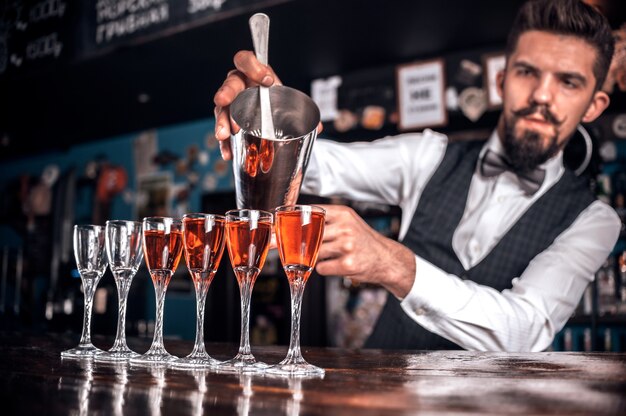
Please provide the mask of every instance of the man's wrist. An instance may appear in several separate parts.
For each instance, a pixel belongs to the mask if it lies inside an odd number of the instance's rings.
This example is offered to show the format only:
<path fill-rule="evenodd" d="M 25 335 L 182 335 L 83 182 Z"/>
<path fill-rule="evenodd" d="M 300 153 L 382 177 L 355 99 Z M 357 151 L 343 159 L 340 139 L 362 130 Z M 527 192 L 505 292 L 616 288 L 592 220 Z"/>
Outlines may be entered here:
<path fill-rule="evenodd" d="M 411 290 L 415 279 L 416 267 L 415 256 L 413 252 L 403 245 L 395 241 L 388 239 L 388 249 L 390 253 L 389 258 L 393 261 L 388 265 L 388 269 L 384 272 L 387 278 L 383 286 L 390 292 L 399 299 L 403 299 Z"/>

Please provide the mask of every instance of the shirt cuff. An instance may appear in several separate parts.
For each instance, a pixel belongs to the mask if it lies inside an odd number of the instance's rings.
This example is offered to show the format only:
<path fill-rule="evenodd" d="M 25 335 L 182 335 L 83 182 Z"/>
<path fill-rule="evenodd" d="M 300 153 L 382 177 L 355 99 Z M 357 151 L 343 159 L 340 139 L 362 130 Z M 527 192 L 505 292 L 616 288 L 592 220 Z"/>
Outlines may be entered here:
<path fill-rule="evenodd" d="M 416 255 L 415 257 L 416 269 L 414 282 L 410 291 L 404 299 L 401 299 L 401 307 L 410 315 L 415 315 L 420 316 L 432 314 L 434 311 L 429 302 L 429 299 L 435 299 L 443 293 L 438 283 L 444 281 L 443 277 L 447 276 L 447 274 L 432 264 Z"/>

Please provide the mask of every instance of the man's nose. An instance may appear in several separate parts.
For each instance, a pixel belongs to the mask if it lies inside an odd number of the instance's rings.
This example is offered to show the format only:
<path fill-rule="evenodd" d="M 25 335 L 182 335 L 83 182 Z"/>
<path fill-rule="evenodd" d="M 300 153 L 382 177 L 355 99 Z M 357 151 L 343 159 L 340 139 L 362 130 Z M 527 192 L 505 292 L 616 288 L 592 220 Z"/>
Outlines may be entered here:
<path fill-rule="evenodd" d="M 533 91 L 532 96 L 533 101 L 539 104 L 551 104 L 554 97 L 554 89 L 556 85 L 555 81 L 553 77 L 549 75 L 544 75 L 538 79 L 537 83 Z"/>

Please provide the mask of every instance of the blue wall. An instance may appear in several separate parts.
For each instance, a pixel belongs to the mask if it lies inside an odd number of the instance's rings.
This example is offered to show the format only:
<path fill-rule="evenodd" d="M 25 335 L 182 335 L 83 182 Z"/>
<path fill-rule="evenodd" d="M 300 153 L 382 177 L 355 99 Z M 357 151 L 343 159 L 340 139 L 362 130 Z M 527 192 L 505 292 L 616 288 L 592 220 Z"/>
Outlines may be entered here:
<path fill-rule="evenodd" d="M 142 132 L 138 132 L 74 146 L 65 152 L 58 152 L 24 158 L 3 163 L 0 172 L 0 191 L 6 197 L 6 189 L 10 182 L 25 174 L 39 177 L 48 164 L 56 164 L 63 171 L 75 166 L 79 177 L 83 174 L 88 163 L 98 157 L 106 159 L 112 164 L 124 167 L 128 174 L 128 182 L 127 191 L 114 197 L 112 204 L 111 218 L 120 219 L 135 219 L 134 199 L 137 183 L 133 152 L 133 144 Z M 224 166 L 225 162 L 221 158 L 217 143 L 212 139 L 215 119 L 206 119 L 193 122 L 154 129 L 157 138 L 158 152 L 167 151 L 184 159 L 190 146 L 196 146 L 203 154 L 206 165 L 196 163 L 194 171 L 199 177 L 197 185 L 191 189 L 186 212 L 200 211 L 202 192 L 233 190 L 232 169 L 230 165 Z M 76 219 L 80 222 L 91 217 L 93 194 L 81 191 L 76 194 Z M 20 246 L 19 236 L 8 226 L 0 224 L 0 245 Z M 175 163 L 158 168 L 158 172 L 169 172 L 172 176 L 173 184 L 185 184 L 187 180 L 186 175 L 176 175 Z"/>

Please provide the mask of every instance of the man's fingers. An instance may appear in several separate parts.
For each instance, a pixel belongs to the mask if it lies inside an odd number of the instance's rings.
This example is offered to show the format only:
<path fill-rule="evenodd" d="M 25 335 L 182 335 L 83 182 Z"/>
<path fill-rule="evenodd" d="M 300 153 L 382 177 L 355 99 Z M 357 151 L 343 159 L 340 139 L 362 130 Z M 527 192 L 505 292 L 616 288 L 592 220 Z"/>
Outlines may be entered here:
<path fill-rule="evenodd" d="M 215 107 L 214 111 L 216 119 L 215 130 L 215 135 L 217 140 L 225 140 L 230 136 L 229 119 L 229 113 L 228 108 L 238 94 L 246 88 L 245 81 L 241 73 L 237 70 L 233 70 L 228 73 L 227 78 L 215 94 L 214 99 Z"/>
<path fill-rule="evenodd" d="M 335 257 L 319 260 L 316 265 L 316 270 L 319 274 L 327 276 L 351 276 L 355 275 L 358 271 L 354 266 L 354 258 L 342 256 L 343 257 Z"/>
<path fill-rule="evenodd" d="M 252 81 L 265 86 L 269 86 L 273 85 L 275 78 L 273 71 L 267 66 L 263 65 L 257 60 L 255 55 L 253 52 L 244 50 L 236 53 L 234 60 L 235 67 L 244 74 Z"/>
<path fill-rule="evenodd" d="M 216 106 L 225 107 L 231 104 L 237 95 L 247 87 L 245 79 L 245 76 L 236 70 L 231 70 L 228 74 L 225 80 L 214 96 L 214 102 Z"/>
<path fill-rule="evenodd" d="M 215 125 L 215 136 L 219 143 L 222 156 L 226 161 L 232 159 L 232 151 L 228 138 L 231 136 L 229 114 L 229 107 L 238 95 L 248 87 L 260 84 L 270 86 L 280 82 L 273 71 L 271 67 L 263 65 L 257 60 L 255 55 L 250 51 L 240 51 L 234 56 L 234 61 L 236 69 L 229 71 L 222 85 L 215 94 L 213 99 L 215 106 L 214 110 L 216 122 Z"/>
<path fill-rule="evenodd" d="M 227 161 L 232 159 L 232 152 L 229 141 L 219 141 L 220 151 L 223 159 Z"/>
<path fill-rule="evenodd" d="M 326 260 L 332 258 L 338 257 L 341 253 L 338 246 L 331 241 L 325 242 L 320 246 L 318 257 L 318 261 Z"/>
<path fill-rule="evenodd" d="M 346 206 L 340 205 L 328 205 L 322 204 L 321 207 L 325 209 L 326 213 L 325 218 L 325 223 L 328 225 L 339 223 L 351 219 L 354 215 L 353 216 L 354 211 L 350 208 Z"/>
<path fill-rule="evenodd" d="M 337 259 L 328 259 L 326 260 L 318 260 L 315 268 L 317 272 L 321 275 L 326 276 L 334 275 L 338 268 L 338 263 L 339 263 Z"/>
<path fill-rule="evenodd" d="M 323 244 L 327 244 L 331 242 L 336 241 L 339 236 L 339 231 L 338 227 L 334 227 L 327 223 L 324 230 L 323 239 Z"/>
<path fill-rule="evenodd" d="M 229 118 L 229 112 L 221 107 L 215 107 L 215 117 L 216 121 L 215 130 L 215 136 L 218 141 L 222 141 L 226 140 L 230 137 Z"/>

